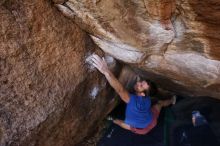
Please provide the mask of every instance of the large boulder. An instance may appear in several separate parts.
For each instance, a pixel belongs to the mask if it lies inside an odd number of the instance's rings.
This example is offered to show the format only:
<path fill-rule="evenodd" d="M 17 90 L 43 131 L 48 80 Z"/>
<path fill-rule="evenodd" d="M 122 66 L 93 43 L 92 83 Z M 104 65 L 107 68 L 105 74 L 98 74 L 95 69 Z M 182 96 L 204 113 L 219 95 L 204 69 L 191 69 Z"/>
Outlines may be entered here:
<path fill-rule="evenodd" d="M 220 99 L 220 22 L 220 11 L 219 13 L 220 4 L 220 0 L 175 0 L 112 0 L 64 0 L 58 1 L 54 0 L 57 7 L 66 16 L 72 19 L 85 30 L 90 33 L 92 38 L 101 49 L 118 59 L 135 67 L 138 72 L 155 81 L 163 88 L 182 94 L 193 96 L 209 96 Z"/>
<path fill-rule="evenodd" d="M 92 132 L 107 113 L 115 104 L 113 97 L 112 90 L 108 85 L 105 78 L 87 63 L 89 55 L 95 52 L 101 54 L 103 52 L 95 50 L 98 48 L 93 42 L 90 37 L 70 20 L 64 17 L 54 6 L 51 1 L 41 0 L 8 0 L 0 2 L 0 146 L 16 146 L 20 145 L 31 146 L 63 146 L 74 145 L 79 142 L 86 136 Z M 110 59 L 109 63 L 114 67 L 114 60 Z"/>

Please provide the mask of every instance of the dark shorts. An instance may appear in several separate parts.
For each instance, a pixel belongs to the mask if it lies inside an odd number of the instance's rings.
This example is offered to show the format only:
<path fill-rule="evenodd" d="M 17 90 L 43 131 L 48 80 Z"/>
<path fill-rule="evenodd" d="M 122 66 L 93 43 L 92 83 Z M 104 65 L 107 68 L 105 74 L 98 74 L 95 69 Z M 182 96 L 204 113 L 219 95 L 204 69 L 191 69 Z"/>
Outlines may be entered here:
<path fill-rule="evenodd" d="M 142 135 L 146 134 L 157 125 L 157 120 L 159 116 L 160 113 L 154 105 L 151 109 L 152 113 L 153 114 L 151 123 L 145 128 L 141 129 L 139 128 L 131 127 L 131 131 L 137 134 L 141 134 Z"/>

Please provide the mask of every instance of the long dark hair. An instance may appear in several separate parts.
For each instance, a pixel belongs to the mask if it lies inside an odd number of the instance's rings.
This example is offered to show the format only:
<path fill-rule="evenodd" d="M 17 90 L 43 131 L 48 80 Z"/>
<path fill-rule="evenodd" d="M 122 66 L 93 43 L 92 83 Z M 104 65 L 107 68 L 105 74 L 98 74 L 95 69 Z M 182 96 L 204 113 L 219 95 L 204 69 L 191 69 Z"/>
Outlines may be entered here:
<path fill-rule="evenodd" d="M 149 96 L 155 96 L 157 94 L 158 90 L 157 85 L 153 82 L 149 80 L 145 79 L 141 77 L 140 77 L 139 81 L 146 81 L 148 83 L 149 87 L 149 89 L 144 91 L 146 97 Z"/>
<path fill-rule="evenodd" d="M 135 85 L 137 81 L 146 81 L 148 83 L 149 87 L 149 89 L 144 91 L 145 95 L 145 97 L 151 96 L 155 96 L 157 94 L 158 90 L 158 89 L 155 83 L 142 77 L 139 77 L 139 75 L 133 83 L 132 82 L 133 85 L 128 88 L 128 91 L 133 94 L 136 94 L 136 92 L 134 88 L 134 84 Z"/>

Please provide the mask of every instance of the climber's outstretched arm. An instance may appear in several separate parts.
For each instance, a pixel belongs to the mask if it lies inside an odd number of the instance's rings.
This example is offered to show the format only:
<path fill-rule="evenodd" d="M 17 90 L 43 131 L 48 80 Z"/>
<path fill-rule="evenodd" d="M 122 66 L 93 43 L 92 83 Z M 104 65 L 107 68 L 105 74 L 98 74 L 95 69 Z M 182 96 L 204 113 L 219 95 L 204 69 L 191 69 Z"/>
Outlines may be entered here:
<path fill-rule="evenodd" d="M 92 63 L 101 73 L 105 75 L 106 78 L 110 84 L 115 90 L 119 95 L 122 100 L 127 103 L 128 103 L 130 99 L 128 91 L 126 90 L 114 75 L 109 69 L 105 60 L 104 59 L 104 58 L 101 59 L 98 55 L 94 54 L 93 56 L 92 54 Z"/>

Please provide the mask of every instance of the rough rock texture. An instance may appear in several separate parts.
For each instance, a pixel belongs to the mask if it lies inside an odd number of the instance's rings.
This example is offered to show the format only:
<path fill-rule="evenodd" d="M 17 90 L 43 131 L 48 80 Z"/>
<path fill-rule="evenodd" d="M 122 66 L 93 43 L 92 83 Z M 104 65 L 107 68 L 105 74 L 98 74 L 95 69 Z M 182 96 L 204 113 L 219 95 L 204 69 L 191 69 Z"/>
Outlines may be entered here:
<path fill-rule="evenodd" d="M 164 88 L 173 91 L 193 96 L 210 96 L 220 99 L 220 22 L 220 11 L 219 13 L 220 4 L 219 0 L 157 0 L 96 0 L 68 0 L 59 4 L 57 1 L 56 5 L 63 14 L 71 18 L 85 30 L 89 32 L 96 43 L 103 50 L 118 59 L 133 65 L 137 70 L 155 81 Z"/>
<path fill-rule="evenodd" d="M 90 37 L 71 21 L 65 17 L 56 9 L 51 1 L 41 0 L 8 0 L 0 2 L 0 146 L 9 146 L 63 146 L 74 145 L 94 130 L 98 124 L 104 117 L 106 113 L 114 104 L 112 89 L 107 86 L 105 78 L 86 63 L 90 54 L 94 52 L 97 47 L 93 42 Z M 114 66 L 115 61 L 108 57 L 108 62 Z"/>

